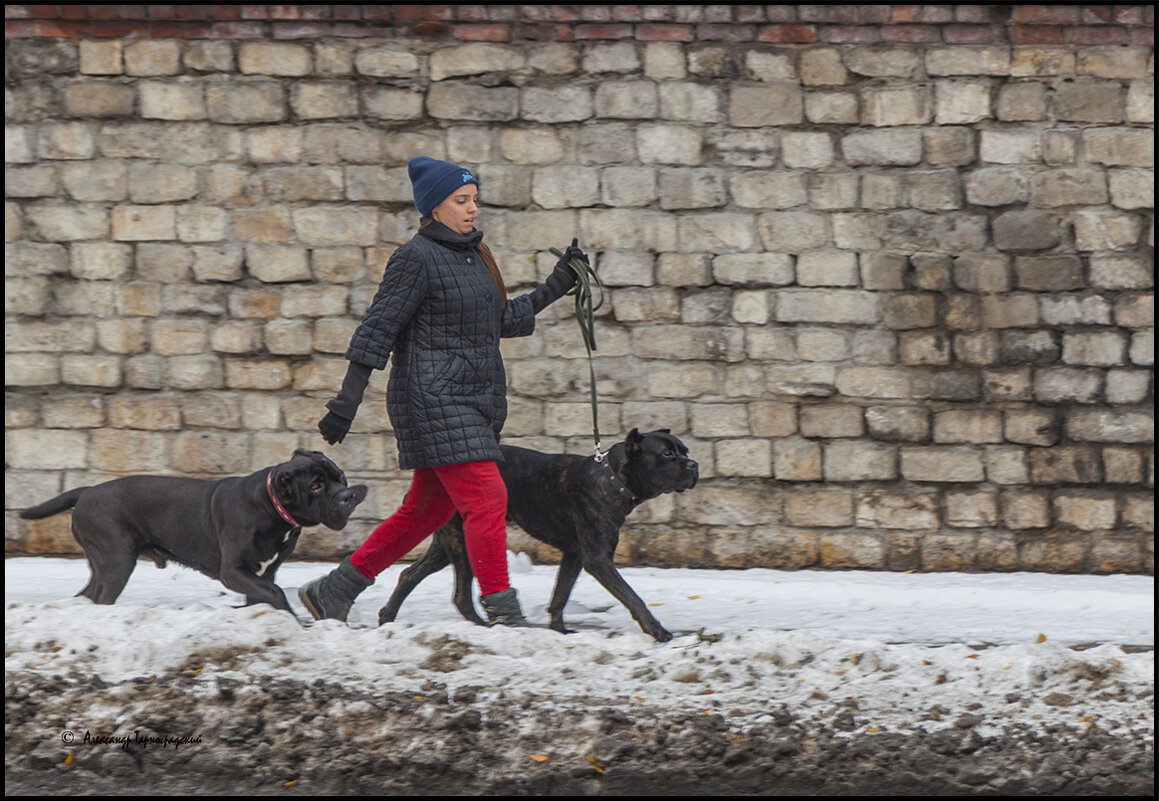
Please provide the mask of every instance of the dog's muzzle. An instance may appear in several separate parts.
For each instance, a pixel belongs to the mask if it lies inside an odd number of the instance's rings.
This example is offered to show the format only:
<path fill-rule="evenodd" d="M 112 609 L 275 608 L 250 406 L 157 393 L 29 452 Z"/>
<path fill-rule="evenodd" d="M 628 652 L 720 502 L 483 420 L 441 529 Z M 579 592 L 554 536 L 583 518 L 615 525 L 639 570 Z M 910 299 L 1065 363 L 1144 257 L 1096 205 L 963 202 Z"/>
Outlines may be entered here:
<path fill-rule="evenodd" d="M 327 523 L 328 527 L 340 530 L 345 527 L 346 522 L 357 506 L 364 500 L 368 493 L 368 487 L 364 485 L 356 485 L 341 490 L 332 496 L 332 508 L 338 517 L 338 520 Z"/>
<path fill-rule="evenodd" d="M 699 475 L 698 473 L 699 467 L 697 462 L 687 458 L 682 465 L 685 476 L 685 483 L 677 489 L 677 492 L 682 492 L 686 490 L 694 488 L 698 480 Z"/>

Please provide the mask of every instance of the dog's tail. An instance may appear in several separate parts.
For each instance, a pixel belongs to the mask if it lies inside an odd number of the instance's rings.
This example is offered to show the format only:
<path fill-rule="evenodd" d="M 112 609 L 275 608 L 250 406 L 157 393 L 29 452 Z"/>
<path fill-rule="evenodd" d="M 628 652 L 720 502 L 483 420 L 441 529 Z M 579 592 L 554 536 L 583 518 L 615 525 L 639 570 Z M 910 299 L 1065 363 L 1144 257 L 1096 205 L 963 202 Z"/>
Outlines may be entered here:
<path fill-rule="evenodd" d="M 19 514 L 22 519 L 42 519 L 73 508 L 81 496 L 90 487 L 79 487 L 41 504 L 24 510 Z"/>

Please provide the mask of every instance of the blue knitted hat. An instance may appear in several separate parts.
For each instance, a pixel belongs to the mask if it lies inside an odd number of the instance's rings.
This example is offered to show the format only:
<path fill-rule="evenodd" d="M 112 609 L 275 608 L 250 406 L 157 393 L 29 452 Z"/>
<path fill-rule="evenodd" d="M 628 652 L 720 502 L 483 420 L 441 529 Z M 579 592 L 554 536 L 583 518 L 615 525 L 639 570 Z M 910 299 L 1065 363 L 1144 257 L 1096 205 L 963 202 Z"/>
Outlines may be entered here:
<path fill-rule="evenodd" d="M 408 163 L 409 176 L 412 183 L 414 203 L 422 216 L 428 216 L 443 201 L 463 185 L 472 183 L 478 186 L 478 181 L 469 170 L 451 163 L 423 156 L 410 159 Z"/>

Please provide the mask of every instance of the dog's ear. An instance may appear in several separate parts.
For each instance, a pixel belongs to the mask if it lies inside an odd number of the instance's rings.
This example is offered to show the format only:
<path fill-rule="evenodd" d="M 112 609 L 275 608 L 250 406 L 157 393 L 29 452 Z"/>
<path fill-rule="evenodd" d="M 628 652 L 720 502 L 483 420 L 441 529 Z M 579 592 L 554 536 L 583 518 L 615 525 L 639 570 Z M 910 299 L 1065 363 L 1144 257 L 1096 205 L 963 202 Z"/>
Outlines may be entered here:
<path fill-rule="evenodd" d="M 643 436 L 639 432 L 637 428 L 633 428 L 629 433 L 626 439 L 626 443 L 628 447 L 629 452 L 636 452 L 638 451 L 643 440 Z"/>
<path fill-rule="evenodd" d="M 325 456 L 321 452 L 308 450 L 299 448 L 293 452 L 292 458 L 303 458 L 312 459 L 318 456 Z"/>
<path fill-rule="evenodd" d="M 274 475 L 274 484 L 277 488 L 279 497 L 284 498 L 292 497 L 293 491 L 293 475 L 291 471 L 287 469 L 277 471 Z"/>

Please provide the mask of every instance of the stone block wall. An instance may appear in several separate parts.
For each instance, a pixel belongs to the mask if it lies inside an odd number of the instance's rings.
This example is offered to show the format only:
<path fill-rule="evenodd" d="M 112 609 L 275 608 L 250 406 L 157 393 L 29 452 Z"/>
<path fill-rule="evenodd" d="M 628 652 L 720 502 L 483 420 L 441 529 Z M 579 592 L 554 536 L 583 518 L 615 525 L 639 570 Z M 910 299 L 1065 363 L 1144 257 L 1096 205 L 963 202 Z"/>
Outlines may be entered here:
<path fill-rule="evenodd" d="M 234 475 L 285 460 L 296 446 L 324 450 L 373 491 L 346 532 L 310 531 L 298 555 L 337 560 L 400 500 L 409 476 L 398 471 L 378 373 L 348 440 L 331 449 L 314 428 L 346 368 L 342 355 L 392 252 L 417 229 L 404 164 L 421 153 L 471 166 L 482 179 L 483 228 L 515 292 L 530 288 L 574 235 L 593 256 L 610 294 L 597 324 L 597 381 L 605 443 L 632 429 L 670 428 L 687 442 L 705 477 L 695 491 L 646 503 L 626 526 L 620 561 L 634 564 L 938 570 L 1153 571 L 1153 6 L 34 6 L 6 5 L 5 522 L 7 553 L 75 553 L 65 517 L 29 524 L 16 513 L 69 487 L 135 472 Z M 511 409 L 505 440 L 547 450 L 591 451 L 588 373 L 581 337 L 565 300 L 543 314 L 534 337 L 505 342 Z M 547 560 L 547 550 L 516 535 L 512 541 Z"/>

